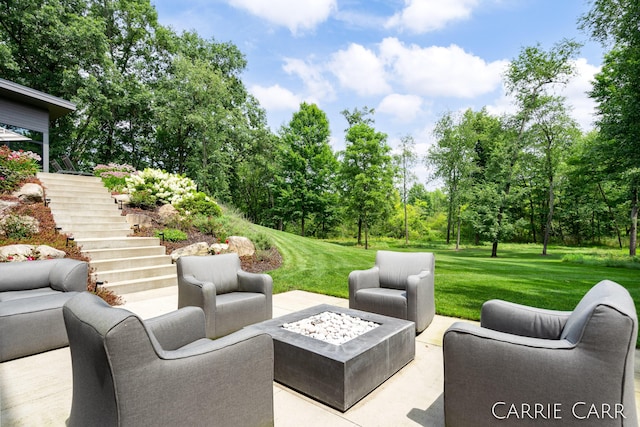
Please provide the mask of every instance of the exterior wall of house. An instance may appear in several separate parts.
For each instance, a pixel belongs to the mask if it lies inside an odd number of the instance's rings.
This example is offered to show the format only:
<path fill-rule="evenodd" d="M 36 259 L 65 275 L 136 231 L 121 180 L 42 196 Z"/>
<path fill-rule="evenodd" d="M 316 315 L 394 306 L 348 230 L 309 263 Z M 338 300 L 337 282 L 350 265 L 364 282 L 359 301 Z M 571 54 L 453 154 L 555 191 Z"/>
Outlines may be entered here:
<path fill-rule="evenodd" d="M 37 108 L 33 106 L 0 98 L 0 123 L 27 129 L 42 133 L 42 165 L 44 173 L 49 171 L 49 111 Z"/>

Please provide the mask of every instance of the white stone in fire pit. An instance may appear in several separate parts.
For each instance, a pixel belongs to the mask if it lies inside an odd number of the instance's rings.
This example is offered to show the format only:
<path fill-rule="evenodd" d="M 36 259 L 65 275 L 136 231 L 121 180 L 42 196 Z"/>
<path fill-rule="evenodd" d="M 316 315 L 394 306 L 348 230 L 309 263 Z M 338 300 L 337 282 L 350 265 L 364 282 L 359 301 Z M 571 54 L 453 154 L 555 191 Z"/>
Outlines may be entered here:
<path fill-rule="evenodd" d="M 326 311 L 316 315 L 291 323 L 286 323 L 282 325 L 284 329 L 326 342 L 335 345 L 340 345 L 367 332 L 376 328 L 379 324 L 342 313 L 338 314 L 333 312 Z"/>

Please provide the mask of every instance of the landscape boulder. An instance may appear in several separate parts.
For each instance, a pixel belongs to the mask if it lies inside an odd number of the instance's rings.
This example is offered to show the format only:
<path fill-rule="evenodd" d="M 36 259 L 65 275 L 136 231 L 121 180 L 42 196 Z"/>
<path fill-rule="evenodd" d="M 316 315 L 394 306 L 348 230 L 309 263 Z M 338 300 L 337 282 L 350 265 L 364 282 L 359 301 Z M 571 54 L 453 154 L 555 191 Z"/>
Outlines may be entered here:
<path fill-rule="evenodd" d="M 231 236 L 227 238 L 228 248 L 229 252 L 236 252 L 240 257 L 245 256 L 253 256 L 255 253 L 255 246 L 251 240 L 246 237 L 238 236 Z"/>
<path fill-rule="evenodd" d="M 7 211 L 14 207 L 14 206 L 18 205 L 18 202 L 6 200 L 0 200 L 0 214 L 1 214 L 5 211 Z"/>
<path fill-rule="evenodd" d="M 225 243 L 213 243 L 209 248 L 209 252 L 215 254 L 219 254 L 228 252 L 229 248 L 229 245 Z"/>
<path fill-rule="evenodd" d="M 67 255 L 65 252 L 46 245 L 39 245 L 39 246 L 24 244 L 14 244 L 0 247 L 0 260 L 12 262 L 43 259 L 56 259 L 63 258 Z"/>
<path fill-rule="evenodd" d="M 153 225 L 153 220 L 150 216 L 143 214 L 139 214 L 135 213 L 126 215 L 126 220 L 132 229 L 137 225 L 140 229 L 151 228 Z"/>
<path fill-rule="evenodd" d="M 199 242 L 180 248 L 176 249 L 171 253 L 171 257 L 174 262 L 179 258 L 183 256 L 200 256 L 209 255 L 209 246 L 207 242 Z"/>
<path fill-rule="evenodd" d="M 159 216 L 159 221 L 163 224 L 167 224 L 175 219 L 179 216 L 179 212 L 172 204 L 167 204 L 160 207 L 157 212 Z"/>
<path fill-rule="evenodd" d="M 44 198 L 44 192 L 43 188 L 39 185 L 34 183 L 26 183 L 18 190 L 13 193 L 13 196 L 18 198 L 21 202 L 26 203 L 39 203 L 43 202 Z"/>
<path fill-rule="evenodd" d="M 128 194 L 118 194 L 113 196 L 112 196 L 117 204 L 128 205 L 130 202 L 130 195 Z"/>

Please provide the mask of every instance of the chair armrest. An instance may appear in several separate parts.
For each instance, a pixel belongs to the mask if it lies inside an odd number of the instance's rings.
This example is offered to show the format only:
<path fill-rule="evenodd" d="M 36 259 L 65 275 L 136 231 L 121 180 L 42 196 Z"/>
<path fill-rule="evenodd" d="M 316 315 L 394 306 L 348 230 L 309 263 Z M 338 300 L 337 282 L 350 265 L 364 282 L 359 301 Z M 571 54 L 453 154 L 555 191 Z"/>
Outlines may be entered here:
<path fill-rule="evenodd" d="M 237 349 L 245 347 L 247 351 L 256 351 L 255 355 L 262 354 L 267 359 L 270 352 L 273 365 L 273 342 L 271 336 L 263 332 L 242 329 L 233 333 L 220 338 L 214 339 L 201 340 L 193 345 L 171 351 L 165 351 L 162 358 L 166 360 L 182 358 L 203 356 L 207 354 L 211 354 L 222 350 L 233 351 L 234 347 Z M 253 348 L 253 350 L 248 349 Z"/>
<path fill-rule="evenodd" d="M 432 320 L 435 314 L 434 287 L 434 275 L 432 271 L 424 270 L 418 274 L 408 276 L 406 289 L 407 293 L 407 317 L 411 320 L 415 319 L 417 331 L 423 331 Z"/>
<path fill-rule="evenodd" d="M 192 275 L 178 276 L 178 308 L 190 306 L 200 307 L 205 312 L 205 324 L 206 336 L 211 337 L 215 337 L 215 320 L 216 298 L 216 288 L 214 284 L 210 282 L 203 282 L 198 280 Z"/>
<path fill-rule="evenodd" d="M 162 349 L 166 351 L 175 350 L 201 338 L 205 338 L 205 318 L 203 310 L 198 307 L 188 306 L 166 314 L 143 321 L 145 326 L 153 337 L 155 338 Z"/>
<path fill-rule="evenodd" d="M 571 312 L 542 309 L 518 304 L 500 300 L 490 300 L 483 304 L 481 312 L 481 327 L 511 334 L 546 339 L 559 339 L 565 324 L 571 313 Z"/>
<path fill-rule="evenodd" d="M 83 292 L 87 290 L 88 277 L 88 263 L 72 259 L 63 258 L 56 261 L 49 274 L 49 281 L 52 288 L 59 291 L 68 292 Z"/>
<path fill-rule="evenodd" d="M 380 287 L 379 280 L 379 269 L 377 266 L 369 269 L 363 270 L 355 270 L 350 273 L 348 278 L 350 291 L 350 294 L 358 290 L 368 288 Z"/>
<path fill-rule="evenodd" d="M 366 270 L 355 270 L 351 272 L 348 277 L 349 289 L 349 298 L 350 300 L 349 307 L 356 307 L 355 296 L 356 292 L 361 289 L 379 287 L 379 268 L 376 266 Z"/>
<path fill-rule="evenodd" d="M 248 272 L 240 270 L 242 271 L 238 271 L 238 290 L 242 292 L 252 292 L 266 294 L 272 294 L 273 282 L 272 277 L 267 274 L 261 274 Z"/>

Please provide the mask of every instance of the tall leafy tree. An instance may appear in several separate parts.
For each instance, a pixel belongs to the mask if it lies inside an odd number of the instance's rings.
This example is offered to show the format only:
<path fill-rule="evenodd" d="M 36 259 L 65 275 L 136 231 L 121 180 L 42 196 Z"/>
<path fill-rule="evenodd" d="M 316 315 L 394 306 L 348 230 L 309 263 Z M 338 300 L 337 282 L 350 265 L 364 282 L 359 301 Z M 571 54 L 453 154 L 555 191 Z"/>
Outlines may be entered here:
<path fill-rule="evenodd" d="M 309 218 L 313 216 L 324 217 L 328 210 L 332 208 L 330 195 L 334 193 L 334 175 L 337 168 L 337 161 L 329 143 L 330 132 L 329 123 L 324 112 L 314 104 L 302 103 L 298 112 L 294 113 L 293 117 L 289 124 L 281 129 L 282 146 L 283 150 L 280 157 L 281 171 L 278 199 L 276 203 L 280 206 L 284 221 L 294 221 L 300 224 L 300 235 L 304 236 L 306 223 Z"/>
<path fill-rule="evenodd" d="M 405 244 L 409 244 L 408 210 L 407 206 L 408 204 L 409 192 L 411 184 L 415 182 L 416 177 L 412 170 L 416 165 L 418 157 L 415 152 L 415 139 L 410 135 L 406 135 L 401 138 L 401 141 L 399 147 L 400 152 L 396 156 L 396 160 L 399 168 L 401 197 L 403 206 L 404 222 L 404 230 Z"/>
<path fill-rule="evenodd" d="M 516 102 L 517 112 L 510 123 L 515 132 L 514 138 L 504 145 L 500 154 L 502 158 L 500 162 L 495 164 L 501 166 L 500 181 L 496 189 L 499 203 L 495 222 L 496 226 L 495 239 L 492 246 L 492 257 L 496 257 L 500 237 L 508 234 L 502 230 L 509 206 L 507 203 L 510 199 L 512 186 L 516 177 L 515 173 L 518 161 L 526 146 L 527 141 L 525 134 L 532 120 L 533 114 L 544 106 L 550 99 L 550 92 L 559 86 L 566 85 L 575 72 L 574 59 L 579 51 L 580 45 L 572 40 L 562 40 L 546 52 L 538 45 L 523 48 L 519 54 L 510 64 L 505 74 L 505 84 L 508 94 L 513 96 Z"/>
<path fill-rule="evenodd" d="M 580 132 L 577 123 L 570 117 L 564 104 L 564 99 L 559 97 L 552 97 L 543 103 L 533 114 L 533 123 L 529 132 L 530 134 L 532 151 L 539 157 L 539 174 L 544 178 L 547 185 L 547 217 L 544 227 L 542 255 L 547 255 L 547 249 L 550 237 L 554 213 L 557 179 L 567 154 L 571 147 L 580 136 Z"/>
<path fill-rule="evenodd" d="M 386 141 L 387 135 L 374 129 L 366 116 L 352 122 L 348 120 L 350 125 L 346 133 L 346 148 L 342 154 L 340 170 L 340 177 L 342 193 L 347 215 L 358 223 L 358 244 L 362 243 L 362 233 L 364 229 L 364 247 L 368 250 L 368 236 L 371 225 L 388 216 L 393 207 L 392 204 L 394 188 L 393 184 L 396 171 L 391 153 L 391 149 Z"/>
<path fill-rule="evenodd" d="M 451 113 L 445 113 L 436 124 L 434 134 L 437 139 L 436 144 L 431 147 L 427 155 L 427 163 L 434 168 L 434 175 L 443 180 L 449 200 L 447 227 L 447 243 L 450 243 L 451 233 L 454 222 L 457 222 L 457 229 L 460 230 L 461 209 L 465 197 L 465 193 L 470 187 L 475 165 L 475 148 L 477 137 L 472 126 L 472 122 L 474 114 L 471 110 L 467 110 L 463 115 L 457 117 Z M 459 233 L 456 242 L 459 246 Z"/>
<path fill-rule="evenodd" d="M 629 256 L 636 256 L 640 182 L 640 112 L 640 31 L 640 4 L 635 1 L 594 0 L 590 11 L 581 18 L 582 28 L 590 31 L 592 37 L 612 49 L 605 55 L 601 72 L 597 75 L 590 95 L 598 104 L 598 116 L 596 123 L 600 131 L 599 150 L 608 155 L 602 156 L 606 163 L 608 172 L 627 188 L 630 205 Z"/>

